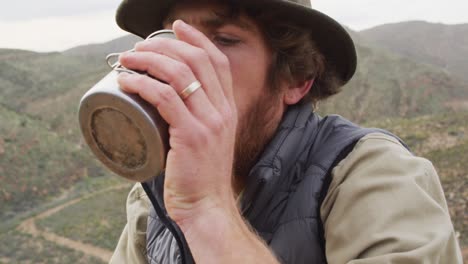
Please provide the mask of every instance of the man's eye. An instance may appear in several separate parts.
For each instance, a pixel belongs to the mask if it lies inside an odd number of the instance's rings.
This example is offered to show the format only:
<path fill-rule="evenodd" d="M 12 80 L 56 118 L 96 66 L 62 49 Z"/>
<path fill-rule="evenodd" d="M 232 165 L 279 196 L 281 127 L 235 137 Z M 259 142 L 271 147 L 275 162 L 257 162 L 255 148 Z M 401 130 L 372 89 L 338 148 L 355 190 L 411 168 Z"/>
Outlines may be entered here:
<path fill-rule="evenodd" d="M 214 42 L 221 45 L 226 46 L 231 46 L 236 44 L 240 42 L 240 40 L 235 38 L 223 36 L 219 36 L 219 35 L 214 37 Z"/>

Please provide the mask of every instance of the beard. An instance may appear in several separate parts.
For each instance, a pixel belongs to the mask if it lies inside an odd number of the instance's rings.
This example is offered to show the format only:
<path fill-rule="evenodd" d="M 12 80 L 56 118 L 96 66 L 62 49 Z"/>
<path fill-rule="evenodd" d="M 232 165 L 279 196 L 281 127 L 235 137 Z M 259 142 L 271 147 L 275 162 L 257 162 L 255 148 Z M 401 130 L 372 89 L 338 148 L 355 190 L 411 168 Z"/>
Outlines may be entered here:
<path fill-rule="evenodd" d="M 265 147 L 272 138 L 279 124 L 279 118 L 275 117 L 280 103 L 280 96 L 276 93 L 268 92 L 249 107 L 244 117 L 240 119 L 236 133 L 236 139 L 234 156 L 233 171 L 235 189 L 242 189 L 249 172 L 258 160 Z"/>

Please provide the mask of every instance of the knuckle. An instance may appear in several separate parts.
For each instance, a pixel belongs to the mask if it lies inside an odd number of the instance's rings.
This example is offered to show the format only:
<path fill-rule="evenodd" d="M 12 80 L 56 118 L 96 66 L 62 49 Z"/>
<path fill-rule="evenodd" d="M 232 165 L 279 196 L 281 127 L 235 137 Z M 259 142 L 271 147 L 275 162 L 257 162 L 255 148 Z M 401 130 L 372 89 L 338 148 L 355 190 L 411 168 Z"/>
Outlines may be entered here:
<path fill-rule="evenodd" d="M 172 78 L 182 79 L 187 79 L 191 77 L 192 73 L 191 69 L 187 65 L 183 63 L 177 62 L 171 67 L 170 71 L 169 75 L 170 74 Z"/>
<path fill-rule="evenodd" d="M 207 129 L 202 127 L 201 129 L 200 127 L 199 133 L 196 134 L 197 138 L 196 139 L 196 144 L 201 147 L 207 146 L 209 144 L 210 140 L 211 139 L 210 134 Z"/>
<path fill-rule="evenodd" d="M 198 63 L 205 63 L 209 62 L 209 56 L 207 52 L 203 49 L 199 48 L 197 48 L 194 53 L 193 56 L 193 60 Z"/>
<path fill-rule="evenodd" d="M 230 63 L 228 58 L 225 54 L 221 54 L 217 60 L 217 67 L 218 67 L 223 70 L 228 71 L 230 71 Z"/>
<path fill-rule="evenodd" d="M 178 96 L 173 89 L 169 87 L 165 87 L 165 88 L 160 89 L 156 89 L 159 91 L 159 95 L 161 102 L 170 102 L 174 100 Z"/>
<path fill-rule="evenodd" d="M 225 128 L 226 121 L 221 115 L 217 114 L 213 114 L 210 119 L 210 129 L 216 134 L 221 133 Z"/>
<path fill-rule="evenodd" d="M 153 51 L 162 53 L 163 55 L 165 50 L 166 51 L 169 47 L 169 46 L 167 43 L 166 39 L 160 38 L 149 39 L 149 43 L 151 43 L 152 49 Z"/>
<path fill-rule="evenodd" d="M 194 128 L 190 130 L 190 133 L 187 133 L 186 136 L 187 143 L 188 143 L 190 147 L 196 148 L 205 147 L 209 142 L 210 138 L 209 133 L 207 129 L 201 125 L 198 125 L 194 124 L 190 127 Z"/>
<path fill-rule="evenodd" d="M 147 70 L 153 69 L 157 69 L 160 64 L 160 55 L 151 51 L 144 51 L 143 53 L 145 57 L 146 63 L 148 68 Z"/>
<path fill-rule="evenodd" d="M 223 113 L 226 122 L 232 122 L 236 120 L 237 118 L 237 112 L 233 109 L 230 107 L 226 107 L 223 109 Z"/>
<path fill-rule="evenodd" d="M 145 76 L 141 74 L 131 74 L 133 75 L 132 79 L 133 77 L 135 84 L 139 86 L 140 87 L 146 87 L 147 81 L 146 76 Z"/>
<path fill-rule="evenodd" d="M 221 111 L 223 111 L 223 113 L 224 121 L 226 126 L 230 128 L 238 126 L 237 125 L 238 119 L 236 110 L 229 107 L 227 107 Z"/>

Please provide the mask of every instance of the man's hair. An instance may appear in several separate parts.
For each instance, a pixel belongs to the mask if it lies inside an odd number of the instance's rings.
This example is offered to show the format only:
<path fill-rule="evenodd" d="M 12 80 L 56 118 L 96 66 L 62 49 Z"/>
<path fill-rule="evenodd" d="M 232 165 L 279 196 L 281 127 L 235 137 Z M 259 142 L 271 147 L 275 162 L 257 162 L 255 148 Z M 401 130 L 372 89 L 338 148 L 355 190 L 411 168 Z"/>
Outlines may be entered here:
<path fill-rule="evenodd" d="M 265 40 L 267 44 L 271 48 L 273 56 L 268 75 L 270 87 L 275 90 L 278 90 L 281 82 L 292 83 L 300 83 L 309 80 L 314 79 L 314 83 L 310 91 L 302 100 L 302 102 L 312 102 L 315 108 L 318 101 L 325 99 L 341 91 L 342 82 L 336 73 L 320 51 L 313 39 L 314 39 L 313 32 L 306 30 L 297 25 L 290 23 L 286 20 L 282 18 L 281 10 L 274 11 L 269 9 L 268 11 L 256 9 L 250 9 L 244 8 L 243 12 L 254 20 L 259 26 L 264 35 Z M 235 14 L 239 15 L 240 10 L 231 9 L 231 14 Z"/>

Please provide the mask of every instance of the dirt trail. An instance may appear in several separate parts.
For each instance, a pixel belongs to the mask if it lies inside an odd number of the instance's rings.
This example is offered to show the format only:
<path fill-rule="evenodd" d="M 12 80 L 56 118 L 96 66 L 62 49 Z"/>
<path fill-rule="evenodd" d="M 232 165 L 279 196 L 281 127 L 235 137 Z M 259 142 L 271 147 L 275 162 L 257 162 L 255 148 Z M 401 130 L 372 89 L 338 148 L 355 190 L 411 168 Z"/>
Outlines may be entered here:
<path fill-rule="evenodd" d="M 98 258 L 107 263 L 110 259 L 112 255 L 112 252 L 108 250 L 88 244 L 57 235 L 53 233 L 38 229 L 36 225 L 35 221 L 48 217 L 57 212 L 67 207 L 77 203 L 85 199 L 107 192 L 121 189 L 129 187 L 129 184 L 124 184 L 115 186 L 101 190 L 97 192 L 77 198 L 68 202 L 53 208 L 47 210 L 33 217 L 27 219 L 22 222 L 17 228 L 21 232 L 27 233 L 35 237 L 40 236 L 44 237 L 45 239 L 49 241 L 68 248 L 75 250 L 80 251 L 85 254 Z"/>
<path fill-rule="evenodd" d="M 462 254 L 464 262 L 464 263 L 468 263 L 468 247 L 466 247 L 462 250 Z"/>

